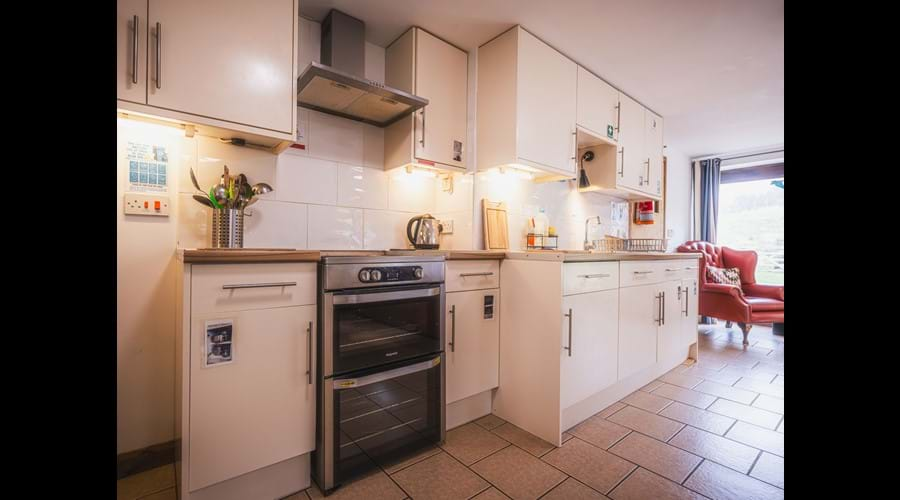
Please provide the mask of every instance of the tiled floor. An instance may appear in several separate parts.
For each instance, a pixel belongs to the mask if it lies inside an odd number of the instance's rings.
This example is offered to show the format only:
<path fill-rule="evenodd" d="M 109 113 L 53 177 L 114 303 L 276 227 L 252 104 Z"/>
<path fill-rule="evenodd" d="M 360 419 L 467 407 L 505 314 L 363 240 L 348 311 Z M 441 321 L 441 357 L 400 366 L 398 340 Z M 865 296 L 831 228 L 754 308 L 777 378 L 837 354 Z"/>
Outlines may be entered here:
<path fill-rule="evenodd" d="M 555 447 L 491 414 L 448 432 L 445 444 L 386 470 L 380 470 L 338 489 L 328 499 L 478 499 L 661 499 L 665 498 L 772 499 L 784 498 L 784 338 L 772 335 L 770 328 L 755 326 L 749 335 L 750 347 L 744 351 L 739 328 L 728 330 L 721 326 L 700 328 L 700 362 L 693 366 L 680 366 L 566 432 L 562 448 Z M 118 481 L 118 500 L 174 500 L 174 472 L 169 465 Z M 306 500 L 323 496 L 315 485 L 284 500 Z"/>

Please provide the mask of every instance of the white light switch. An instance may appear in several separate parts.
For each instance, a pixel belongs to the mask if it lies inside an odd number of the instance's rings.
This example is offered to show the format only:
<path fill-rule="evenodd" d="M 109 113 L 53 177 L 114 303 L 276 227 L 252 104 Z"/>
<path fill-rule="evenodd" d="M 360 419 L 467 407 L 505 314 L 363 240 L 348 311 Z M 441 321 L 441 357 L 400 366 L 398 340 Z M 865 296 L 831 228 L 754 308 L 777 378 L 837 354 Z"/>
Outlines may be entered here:
<path fill-rule="evenodd" d="M 125 207 L 125 214 L 130 215 L 139 215 L 162 216 L 167 217 L 169 214 L 169 197 L 164 195 L 154 194 L 132 193 L 127 193 L 124 195 Z"/>

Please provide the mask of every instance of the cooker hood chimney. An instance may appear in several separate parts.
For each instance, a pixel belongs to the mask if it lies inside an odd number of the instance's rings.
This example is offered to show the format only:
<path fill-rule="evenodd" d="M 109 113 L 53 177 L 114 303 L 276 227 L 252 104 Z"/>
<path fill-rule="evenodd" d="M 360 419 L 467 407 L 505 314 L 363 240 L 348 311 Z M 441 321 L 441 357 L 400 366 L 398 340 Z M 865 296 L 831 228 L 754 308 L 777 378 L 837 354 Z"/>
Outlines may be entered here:
<path fill-rule="evenodd" d="M 332 9 L 321 24 L 321 63 L 311 62 L 298 79 L 298 104 L 303 107 L 367 123 L 383 128 L 428 104 L 427 100 L 364 78 L 365 62 L 365 24 L 360 20 Z"/>

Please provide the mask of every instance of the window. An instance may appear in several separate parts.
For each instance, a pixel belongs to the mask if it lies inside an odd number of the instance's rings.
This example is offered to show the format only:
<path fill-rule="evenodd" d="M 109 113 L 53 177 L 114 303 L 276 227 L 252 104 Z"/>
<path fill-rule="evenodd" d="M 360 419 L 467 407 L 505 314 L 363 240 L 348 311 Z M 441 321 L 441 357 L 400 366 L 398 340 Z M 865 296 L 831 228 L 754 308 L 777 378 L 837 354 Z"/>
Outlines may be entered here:
<path fill-rule="evenodd" d="M 751 249 L 757 251 L 759 258 L 756 271 L 756 281 L 765 284 L 784 284 L 784 193 L 783 176 L 777 179 L 757 180 L 720 184 L 717 236 L 717 244 L 737 249 Z"/>

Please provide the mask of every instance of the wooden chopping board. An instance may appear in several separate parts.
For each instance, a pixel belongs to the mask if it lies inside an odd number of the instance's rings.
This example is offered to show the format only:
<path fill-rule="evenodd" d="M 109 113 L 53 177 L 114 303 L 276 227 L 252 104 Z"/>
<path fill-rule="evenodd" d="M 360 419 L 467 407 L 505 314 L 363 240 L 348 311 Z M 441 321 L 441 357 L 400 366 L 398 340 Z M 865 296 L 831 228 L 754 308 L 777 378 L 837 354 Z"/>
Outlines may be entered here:
<path fill-rule="evenodd" d="M 509 247 L 507 208 L 505 202 L 492 202 L 483 198 L 484 234 L 485 250 L 508 250 Z"/>

